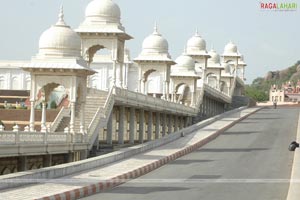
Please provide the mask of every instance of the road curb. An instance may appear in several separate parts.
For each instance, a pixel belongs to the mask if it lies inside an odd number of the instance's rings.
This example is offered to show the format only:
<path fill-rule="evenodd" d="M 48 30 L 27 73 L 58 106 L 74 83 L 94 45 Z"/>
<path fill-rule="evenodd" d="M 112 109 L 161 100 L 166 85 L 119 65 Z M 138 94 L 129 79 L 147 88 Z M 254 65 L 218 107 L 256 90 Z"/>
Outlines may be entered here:
<path fill-rule="evenodd" d="M 297 147 L 294 153 L 294 157 L 292 169 L 290 181 L 290 184 L 287 197 L 287 200 L 299 200 L 300 196 L 300 168 L 299 170 L 300 164 L 300 151 Z M 296 141 L 299 142 L 300 140 L 300 112 L 299 114 L 298 121 L 297 132 Z"/>
<path fill-rule="evenodd" d="M 175 160 L 180 157 L 181 157 L 190 153 L 211 141 L 218 137 L 221 133 L 230 128 L 239 122 L 262 109 L 262 107 L 255 110 L 236 120 L 219 130 L 192 145 L 186 147 L 170 155 L 165 157 L 146 165 L 112 178 L 108 180 L 101 181 L 97 183 L 86 186 L 76 189 L 68 191 L 58 194 L 36 199 L 37 200 L 72 200 L 92 195 L 106 190 L 111 189 L 132 179 L 134 179 L 146 174 L 166 164 L 171 161 Z"/>

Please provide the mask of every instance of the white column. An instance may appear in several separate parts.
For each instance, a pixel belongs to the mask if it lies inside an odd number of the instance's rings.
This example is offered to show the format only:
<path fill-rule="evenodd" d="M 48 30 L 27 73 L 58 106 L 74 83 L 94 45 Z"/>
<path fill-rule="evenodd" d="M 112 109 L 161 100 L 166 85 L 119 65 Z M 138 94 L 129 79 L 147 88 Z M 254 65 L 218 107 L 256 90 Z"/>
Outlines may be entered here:
<path fill-rule="evenodd" d="M 116 60 L 113 60 L 113 77 L 112 82 L 113 80 L 113 86 L 116 86 Z"/>
<path fill-rule="evenodd" d="M 135 109 L 136 108 L 132 107 L 130 109 L 130 117 L 129 132 L 129 142 L 130 144 L 134 144 L 134 136 L 136 132 L 136 118 Z"/>
<path fill-rule="evenodd" d="M 155 132 L 155 139 L 158 139 L 160 135 L 160 113 L 158 112 L 156 113 L 156 117 Z"/>
<path fill-rule="evenodd" d="M 163 92 L 162 99 L 166 100 L 166 81 L 163 81 Z"/>
<path fill-rule="evenodd" d="M 178 131 L 179 124 L 178 123 L 178 116 L 177 115 L 173 116 L 175 117 L 174 128 L 174 132 Z"/>
<path fill-rule="evenodd" d="M 145 114 L 143 109 L 141 109 L 139 115 L 139 142 L 142 143 L 143 143 L 144 139 L 144 123 L 145 119 L 144 121 L 145 117 L 144 114 Z"/>
<path fill-rule="evenodd" d="M 81 108 L 80 123 L 80 133 L 85 134 L 86 130 L 85 132 L 85 102 L 81 102 Z"/>
<path fill-rule="evenodd" d="M 168 115 L 168 134 L 171 134 L 172 132 L 172 115 L 170 115 L 172 114 Z"/>
<path fill-rule="evenodd" d="M 169 82 L 166 81 L 166 96 L 167 98 L 165 99 L 169 101 L 170 100 L 169 91 Z"/>
<path fill-rule="evenodd" d="M 153 126 L 153 115 L 152 111 L 149 111 L 148 114 L 148 123 L 147 136 L 147 140 L 150 141 L 152 140 Z"/>
<path fill-rule="evenodd" d="M 196 105 L 195 104 L 194 98 L 195 96 L 193 91 L 191 94 L 191 102 L 190 106 L 192 107 Z"/>
<path fill-rule="evenodd" d="M 106 140 L 107 144 L 111 145 L 112 143 L 113 126 L 112 120 L 113 112 L 111 112 L 111 113 L 108 120 L 107 127 L 107 138 Z"/>
<path fill-rule="evenodd" d="M 35 108 L 34 107 L 35 101 L 31 101 L 31 105 L 30 118 L 30 130 L 32 133 L 35 129 Z"/>
<path fill-rule="evenodd" d="M 75 102 L 71 102 L 71 112 L 70 127 L 70 132 L 73 133 L 75 132 L 74 128 L 75 124 Z"/>
<path fill-rule="evenodd" d="M 121 89 L 123 86 L 123 63 L 119 63 L 119 85 Z"/>
<path fill-rule="evenodd" d="M 166 131 L 167 117 L 166 113 L 163 113 L 163 118 L 162 131 L 162 136 L 164 137 L 166 135 Z"/>
<path fill-rule="evenodd" d="M 125 108 L 124 106 L 120 106 L 119 117 L 119 121 L 118 136 L 118 143 L 120 144 L 124 144 L 124 133 L 125 117 Z"/>
<path fill-rule="evenodd" d="M 46 122 L 46 102 L 42 102 L 42 109 L 41 124 L 41 132 L 46 132 L 47 131 Z"/>

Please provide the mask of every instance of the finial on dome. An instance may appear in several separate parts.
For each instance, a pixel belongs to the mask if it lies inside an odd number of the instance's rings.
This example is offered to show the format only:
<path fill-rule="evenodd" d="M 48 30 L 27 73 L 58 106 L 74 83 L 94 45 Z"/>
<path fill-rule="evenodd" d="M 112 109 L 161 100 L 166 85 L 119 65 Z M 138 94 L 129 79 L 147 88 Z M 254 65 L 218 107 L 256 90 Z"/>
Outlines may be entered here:
<path fill-rule="evenodd" d="M 63 5 L 61 5 L 59 15 L 58 14 L 59 19 L 57 23 L 56 24 L 56 25 L 60 25 L 65 26 L 66 25 L 64 19 Z"/>
<path fill-rule="evenodd" d="M 185 45 L 184 48 L 183 55 L 186 55 L 187 53 L 187 47 Z"/>
<path fill-rule="evenodd" d="M 198 28 L 196 28 L 195 36 L 200 36 L 198 30 Z"/>
<path fill-rule="evenodd" d="M 155 20 L 154 29 L 154 33 L 152 34 L 158 34 L 158 30 L 157 23 Z"/>

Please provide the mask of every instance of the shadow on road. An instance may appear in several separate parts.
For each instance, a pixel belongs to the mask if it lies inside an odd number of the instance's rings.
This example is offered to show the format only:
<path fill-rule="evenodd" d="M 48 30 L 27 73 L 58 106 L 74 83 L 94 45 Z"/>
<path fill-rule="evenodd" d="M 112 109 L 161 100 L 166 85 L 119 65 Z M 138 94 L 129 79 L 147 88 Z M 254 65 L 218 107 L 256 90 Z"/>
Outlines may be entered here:
<path fill-rule="evenodd" d="M 226 132 L 221 134 L 224 135 L 246 135 L 251 134 L 260 133 L 262 132 L 248 131 L 244 131 L 242 132 Z"/>
<path fill-rule="evenodd" d="M 186 165 L 194 163 L 201 163 L 208 162 L 212 162 L 215 160 L 201 160 L 190 159 L 186 160 L 176 160 L 172 162 L 169 163 L 169 165 Z"/>
<path fill-rule="evenodd" d="M 155 187 L 151 186 L 147 187 L 133 187 L 121 186 L 123 187 L 118 187 L 111 191 L 108 191 L 104 193 L 109 193 L 126 194 L 147 194 L 157 192 L 164 192 L 173 191 L 186 190 L 190 190 L 190 188 L 180 187 Z"/>
<path fill-rule="evenodd" d="M 197 150 L 199 152 L 213 152 L 211 153 L 220 152 L 244 152 L 261 151 L 265 151 L 270 149 L 267 148 L 205 148 Z"/>

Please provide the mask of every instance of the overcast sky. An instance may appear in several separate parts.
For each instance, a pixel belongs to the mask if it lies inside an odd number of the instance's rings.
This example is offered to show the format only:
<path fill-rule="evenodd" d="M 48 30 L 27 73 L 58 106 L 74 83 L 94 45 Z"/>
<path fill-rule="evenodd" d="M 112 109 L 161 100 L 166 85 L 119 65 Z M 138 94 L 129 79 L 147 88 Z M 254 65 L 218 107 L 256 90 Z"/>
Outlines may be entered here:
<path fill-rule="evenodd" d="M 114 0 L 121 8 L 123 25 L 128 33 L 135 38 L 126 44 L 131 51 L 131 57 L 135 58 L 140 52 L 143 39 L 153 32 L 154 21 L 158 24 L 159 32 L 169 41 L 169 51 L 174 60 L 181 54 L 187 41 L 195 32 L 197 27 L 200 34 L 206 41 L 208 51 L 212 45 L 218 53 L 222 53 L 226 44 L 231 40 L 237 44 L 239 50 L 244 56 L 247 63 L 246 76 L 248 83 L 258 76 L 264 76 L 268 71 L 280 69 L 293 65 L 300 57 L 300 0 L 294 0 L 298 5 L 297 11 L 261 11 L 260 6 L 261 1 L 253 0 L 244 1 L 238 0 L 228 0 L 224 1 L 218 0 Z M 56 22 L 60 6 L 63 2 L 65 14 L 65 21 L 73 28 L 77 28 L 84 18 L 84 13 L 86 6 L 91 0 L 4 0 L 1 2 L 0 23 L 0 60 L 7 60 L 13 59 L 20 60 L 28 60 L 37 53 L 39 37 L 43 31 Z"/>

